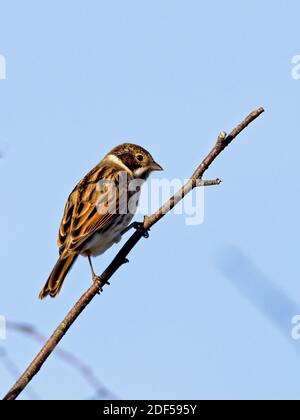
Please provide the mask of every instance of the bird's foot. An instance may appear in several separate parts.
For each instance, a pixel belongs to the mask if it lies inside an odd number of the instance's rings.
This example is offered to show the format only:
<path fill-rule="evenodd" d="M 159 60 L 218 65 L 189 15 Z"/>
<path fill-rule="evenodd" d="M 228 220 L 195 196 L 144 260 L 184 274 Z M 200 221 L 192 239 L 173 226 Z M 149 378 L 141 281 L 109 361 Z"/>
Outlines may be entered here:
<path fill-rule="evenodd" d="M 93 274 L 92 279 L 94 283 L 98 286 L 98 293 L 99 295 L 102 291 L 103 293 L 102 280 L 101 276 L 97 276 L 96 274 Z"/>
<path fill-rule="evenodd" d="M 126 228 L 121 232 L 121 236 L 122 235 L 126 233 L 133 228 L 134 229 L 142 233 L 142 236 L 145 238 L 149 238 L 149 229 L 146 230 L 144 227 L 144 222 L 133 222 Z M 145 218 L 144 219 L 145 221 Z"/>
<path fill-rule="evenodd" d="M 141 233 L 144 238 L 149 238 L 149 232 L 150 228 L 149 230 L 145 230 L 144 225 L 144 223 L 142 222 L 135 222 L 134 229 L 135 229 Z"/>

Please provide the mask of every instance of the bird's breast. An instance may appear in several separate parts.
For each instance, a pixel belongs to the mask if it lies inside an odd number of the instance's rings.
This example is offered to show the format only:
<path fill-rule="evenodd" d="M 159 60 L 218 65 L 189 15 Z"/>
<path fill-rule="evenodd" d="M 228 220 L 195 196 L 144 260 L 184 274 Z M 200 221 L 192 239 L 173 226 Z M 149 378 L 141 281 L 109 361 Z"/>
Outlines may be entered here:
<path fill-rule="evenodd" d="M 100 230 L 94 233 L 91 237 L 85 244 L 80 254 L 85 256 L 89 255 L 94 256 L 98 256 L 102 254 L 114 244 L 119 242 L 121 239 L 121 234 L 123 230 L 127 227 L 133 218 L 133 214 L 127 214 L 123 215 L 118 215 L 115 220 L 111 225 L 111 226 L 104 231 Z"/>

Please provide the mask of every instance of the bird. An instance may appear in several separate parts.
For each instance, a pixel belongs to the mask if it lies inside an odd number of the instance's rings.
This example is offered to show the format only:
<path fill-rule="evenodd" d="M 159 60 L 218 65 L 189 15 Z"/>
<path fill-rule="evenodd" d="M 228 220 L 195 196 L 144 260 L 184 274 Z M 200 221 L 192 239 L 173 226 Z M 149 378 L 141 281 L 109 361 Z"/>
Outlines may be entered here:
<path fill-rule="evenodd" d="M 62 220 L 59 228 L 58 239 L 59 257 L 49 277 L 39 295 L 40 300 L 49 296 L 53 298 L 57 296 L 69 271 L 79 255 L 87 257 L 91 269 L 93 281 L 99 281 L 100 277 L 95 274 L 91 258 L 101 255 L 114 244 L 120 241 L 123 234 L 133 227 L 138 227 L 135 223 L 130 224 L 139 201 L 141 186 L 153 171 L 159 171 L 164 170 L 153 158 L 147 150 L 138 145 L 130 143 L 123 143 L 112 149 L 75 187 L 67 199 Z"/>

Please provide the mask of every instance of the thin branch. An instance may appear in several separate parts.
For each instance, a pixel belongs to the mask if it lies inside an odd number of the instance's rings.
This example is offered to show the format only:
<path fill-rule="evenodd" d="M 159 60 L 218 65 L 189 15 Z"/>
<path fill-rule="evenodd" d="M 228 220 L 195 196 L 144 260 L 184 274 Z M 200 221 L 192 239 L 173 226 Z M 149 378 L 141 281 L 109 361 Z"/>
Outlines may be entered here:
<path fill-rule="evenodd" d="M 264 112 L 264 108 L 260 108 L 253 112 L 244 120 L 228 135 L 224 132 L 220 134 L 214 147 L 198 167 L 188 182 L 158 210 L 150 216 L 145 217 L 143 228 L 135 231 L 102 274 L 100 284 L 94 283 L 82 296 L 73 307 L 38 354 L 36 357 L 16 383 L 7 394 L 3 400 L 14 400 L 24 389 L 40 369 L 71 326 L 86 307 L 99 292 L 99 286 L 101 290 L 109 281 L 113 275 L 124 263 L 128 262 L 127 257 L 129 253 L 151 227 L 155 224 L 179 202 L 194 188 L 199 184 L 199 180 L 202 180 L 203 175 L 212 163 L 229 144 L 252 122 L 256 119 Z"/>
<path fill-rule="evenodd" d="M 200 186 L 210 186 L 219 185 L 223 182 L 221 180 L 217 178 L 218 179 L 212 180 L 200 180 Z"/>

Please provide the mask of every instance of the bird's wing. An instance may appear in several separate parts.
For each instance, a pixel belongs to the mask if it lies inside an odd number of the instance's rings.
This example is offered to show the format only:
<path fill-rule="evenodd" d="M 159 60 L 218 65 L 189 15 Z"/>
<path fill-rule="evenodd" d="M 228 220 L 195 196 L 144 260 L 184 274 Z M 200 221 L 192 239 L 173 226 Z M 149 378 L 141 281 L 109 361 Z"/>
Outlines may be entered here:
<path fill-rule="evenodd" d="M 61 254 L 63 252 L 66 246 L 67 242 L 71 229 L 72 217 L 74 209 L 74 202 L 72 196 L 73 192 L 69 197 L 66 204 L 64 211 L 63 217 L 60 225 L 57 243 Z"/>
<path fill-rule="evenodd" d="M 105 167 L 100 167 L 98 173 L 91 171 L 75 188 L 69 197 L 65 209 L 59 232 L 58 240 L 58 244 L 61 253 L 64 252 L 68 253 L 77 252 L 82 244 L 97 231 L 108 229 L 114 222 L 119 215 L 120 202 L 124 203 L 125 199 L 127 203 L 127 189 L 124 190 L 119 188 L 119 171 L 113 168 Z"/>

